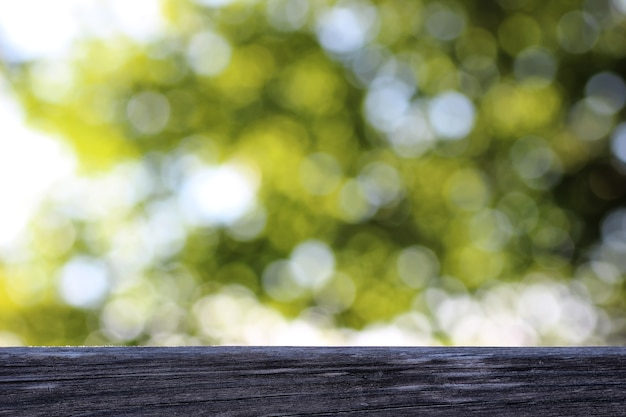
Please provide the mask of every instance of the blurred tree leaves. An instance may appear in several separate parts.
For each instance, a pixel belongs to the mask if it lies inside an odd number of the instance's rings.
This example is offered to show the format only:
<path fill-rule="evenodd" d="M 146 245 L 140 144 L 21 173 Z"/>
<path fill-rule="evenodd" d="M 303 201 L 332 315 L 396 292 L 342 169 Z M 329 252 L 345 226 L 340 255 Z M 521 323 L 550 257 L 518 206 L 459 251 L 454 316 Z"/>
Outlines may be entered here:
<path fill-rule="evenodd" d="M 28 343 L 218 343 L 233 340 L 219 326 L 229 322 L 210 314 L 237 317 L 256 311 L 261 328 L 266 317 L 253 307 L 252 297 L 292 318 L 313 312 L 336 326 L 359 329 L 380 321 L 390 321 L 412 311 L 421 317 L 411 325 L 431 343 L 476 342 L 450 323 L 450 317 L 483 317 L 475 333 L 494 331 L 494 317 L 509 317 L 525 336 L 518 343 L 606 343 L 618 340 L 623 320 L 622 292 L 626 239 L 605 230 L 620 222 L 626 187 L 624 163 L 614 146 L 626 146 L 616 133 L 626 98 L 623 75 L 626 38 L 626 8 L 622 1 L 499 1 L 494 3 L 433 1 L 273 2 L 236 2 L 216 8 L 186 1 L 164 2 L 168 31 L 148 45 L 137 45 L 127 39 L 84 40 L 64 62 L 25 62 L 7 73 L 35 126 L 61 134 L 74 148 L 86 177 L 59 189 L 32 225 L 29 264 L 38 269 L 47 295 L 26 303 L 19 296 L 37 281 L 31 273 L 12 288 L 18 262 L 7 259 L 3 274 L 3 315 L 21 324 L 5 327 Z M 81 255 L 104 261 L 88 267 L 107 275 L 107 294 L 87 305 L 62 295 L 67 265 Z M 538 323 L 527 303 L 577 319 L 555 319 L 552 328 Z M 519 307 L 506 303 L 508 287 L 519 293 Z M 464 313 L 470 299 L 481 301 L 480 313 Z M 234 283 L 250 290 L 253 297 L 231 289 Z M 54 321 L 54 336 L 41 330 Z"/>

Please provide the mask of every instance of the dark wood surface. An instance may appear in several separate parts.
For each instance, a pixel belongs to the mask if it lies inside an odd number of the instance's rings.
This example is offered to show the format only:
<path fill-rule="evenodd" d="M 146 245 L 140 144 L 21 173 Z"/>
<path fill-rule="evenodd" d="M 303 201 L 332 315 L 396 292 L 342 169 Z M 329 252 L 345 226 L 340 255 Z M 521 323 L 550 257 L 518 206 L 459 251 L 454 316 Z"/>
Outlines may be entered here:
<path fill-rule="evenodd" d="M 626 348 L 366 348 L 206 347 L 155 348 L 86 347 L 82 348 L 0 348 L 0 415 L 5 416 L 438 416 L 464 415 L 505 416 L 626 416 Z"/>

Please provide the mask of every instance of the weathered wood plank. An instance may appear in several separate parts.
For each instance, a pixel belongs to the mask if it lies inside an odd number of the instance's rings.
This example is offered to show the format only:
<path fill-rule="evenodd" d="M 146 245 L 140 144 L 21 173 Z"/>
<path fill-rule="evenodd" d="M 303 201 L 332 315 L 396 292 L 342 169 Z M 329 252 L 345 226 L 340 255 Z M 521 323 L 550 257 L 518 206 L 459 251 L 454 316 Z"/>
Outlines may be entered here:
<path fill-rule="evenodd" d="M 97 348 L 0 348 L 0 416 L 349 416 L 417 416 L 482 415 L 553 416 L 626 415 L 626 348 L 305 348 L 263 347 Z"/>

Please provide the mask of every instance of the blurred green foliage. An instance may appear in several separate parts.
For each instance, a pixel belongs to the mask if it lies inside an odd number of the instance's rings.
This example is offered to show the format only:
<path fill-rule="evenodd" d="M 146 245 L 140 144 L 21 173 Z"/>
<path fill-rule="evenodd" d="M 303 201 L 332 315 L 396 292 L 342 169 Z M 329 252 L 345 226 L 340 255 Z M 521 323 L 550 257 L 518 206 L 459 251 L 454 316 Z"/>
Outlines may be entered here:
<path fill-rule="evenodd" d="M 271 339 L 276 311 L 289 318 L 304 317 L 329 329 L 363 329 L 409 317 L 412 324 L 397 324 L 408 332 L 420 333 L 423 343 L 476 343 L 551 344 L 618 343 L 623 340 L 626 237 L 626 130 L 622 124 L 626 87 L 621 76 L 626 68 L 626 3 L 619 0 L 571 1 L 504 0 L 494 1 L 305 1 L 236 2 L 219 7 L 172 0 L 162 4 L 169 23 L 163 37 L 143 46 L 125 38 L 83 40 L 66 60 L 27 62 L 5 69 L 34 126 L 61 135 L 73 147 L 81 164 L 81 178 L 57 188 L 32 224 L 27 256 L 16 259 L 6 256 L 0 271 L 0 330 L 14 334 L 27 344 L 113 344 L 244 343 Z M 254 332 L 268 332 L 267 339 L 253 338 Z M 248 325 L 240 334 L 230 327 Z"/>

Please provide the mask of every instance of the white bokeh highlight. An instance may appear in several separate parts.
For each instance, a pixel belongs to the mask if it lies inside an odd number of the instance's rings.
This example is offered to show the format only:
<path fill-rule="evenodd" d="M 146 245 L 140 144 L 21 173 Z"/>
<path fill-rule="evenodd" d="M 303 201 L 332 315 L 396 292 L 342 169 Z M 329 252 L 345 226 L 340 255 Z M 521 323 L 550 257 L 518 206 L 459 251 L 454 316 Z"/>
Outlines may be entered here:
<path fill-rule="evenodd" d="M 363 2 L 343 6 L 335 7 L 324 12 L 319 16 L 316 29 L 318 38 L 322 46 L 330 52 L 342 54 L 354 52 L 363 47 L 376 33 L 377 14 L 376 9 Z"/>
<path fill-rule="evenodd" d="M 108 272 L 105 264 L 98 259 L 85 256 L 78 256 L 70 260 L 62 269 L 60 273 L 59 290 L 61 296 L 66 303 L 73 306 L 85 308 L 97 306 L 100 301 L 105 297 L 109 284 Z"/>
<path fill-rule="evenodd" d="M 226 39 L 218 34 L 210 31 L 206 31 L 195 34 L 192 38 L 188 46 L 187 53 L 187 60 L 192 69 L 199 75 L 209 77 L 213 77 L 224 71 L 230 62 L 232 52 L 232 48 Z"/>
<path fill-rule="evenodd" d="M 255 206 L 257 185 L 255 175 L 241 166 L 225 164 L 217 167 L 204 167 L 191 174 L 184 182 L 179 194 L 179 203 L 187 221 L 194 225 L 215 226 L 233 224 Z"/>
<path fill-rule="evenodd" d="M 621 123 L 616 127 L 611 136 L 611 149 L 614 155 L 624 164 L 626 164 L 626 123 Z"/>
<path fill-rule="evenodd" d="M 458 140 L 463 138 L 470 133 L 474 125 L 476 114 L 475 108 L 472 102 L 463 94 L 455 91 L 447 91 L 437 96 L 431 100 L 428 111 L 429 119 L 434 131 L 440 138 L 450 140 Z"/>
<path fill-rule="evenodd" d="M 296 282 L 305 288 L 313 288 L 318 287 L 326 283 L 330 278 L 334 272 L 335 264 L 334 254 L 329 246 L 323 242 L 315 240 L 308 240 L 298 245 L 292 252 L 290 261 L 294 270 Z"/>

